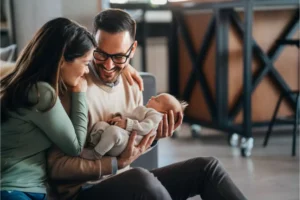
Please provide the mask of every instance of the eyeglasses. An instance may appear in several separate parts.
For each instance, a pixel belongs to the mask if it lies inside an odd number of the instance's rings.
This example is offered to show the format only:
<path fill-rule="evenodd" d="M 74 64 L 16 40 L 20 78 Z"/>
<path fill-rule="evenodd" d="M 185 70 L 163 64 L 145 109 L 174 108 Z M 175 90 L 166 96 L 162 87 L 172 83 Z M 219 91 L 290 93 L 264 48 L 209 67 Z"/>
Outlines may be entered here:
<path fill-rule="evenodd" d="M 132 43 L 130 47 L 125 54 L 126 55 L 118 54 L 108 54 L 99 50 L 94 50 L 93 55 L 94 59 L 98 60 L 99 61 L 105 61 L 110 57 L 115 64 L 122 64 L 126 63 L 126 62 L 130 55 L 133 48 L 134 43 Z"/>

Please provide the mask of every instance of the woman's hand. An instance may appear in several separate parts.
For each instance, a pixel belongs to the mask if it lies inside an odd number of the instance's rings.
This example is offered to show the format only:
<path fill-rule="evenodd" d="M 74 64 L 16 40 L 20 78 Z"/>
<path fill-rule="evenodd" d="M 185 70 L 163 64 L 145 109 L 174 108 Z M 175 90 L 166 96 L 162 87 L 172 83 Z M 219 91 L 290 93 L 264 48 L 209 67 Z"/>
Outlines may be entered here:
<path fill-rule="evenodd" d="M 141 91 L 145 90 L 144 89 L 143 81 L 141 77 L 137 71 L 129 64 L 125 67 L 125 68 L 123 72 L 123 73 L 125 76 L 127 80 L 130 85 L 133 85 L 134 80 L 138 85 Z"/>
<path fill-rule="evenodd" d="M 172 110 L 170 110 L 168 114 L 164 114 L 163 118 L 159 125 L 157 130 L 156 139 L 162 139 L 160 138 L 170 137 L 172 136 L 174 131 L 182 124 L 183 118 L 183 113 L 180 112 L 178 113 L 177 114 L 178 119 L 175 125 L 174 118 L 174 114 Z"/>
<path fill-rule="evenodd" d="M 152 129 L 146 136 L 145 135 L 139 144 L 137 145 L 135 145 L 135 139 L 137 134 L 136 132 L 132 132 L 129 139 L 126 149 L 121 153 L 117 159 L 118 159 L 118 169 L 121 169 L 129 165 L 141 155 L 150 147 L 156 137 L 152 135 L 153 131 Z"/>
<path fill-rule="evenodd" d="M 72 88 L 72 92 L 86 92 L 87 90 L 87 82 L 85 78 L 83 77 L 81 77 L 79 83 L 75 86 Z"/>

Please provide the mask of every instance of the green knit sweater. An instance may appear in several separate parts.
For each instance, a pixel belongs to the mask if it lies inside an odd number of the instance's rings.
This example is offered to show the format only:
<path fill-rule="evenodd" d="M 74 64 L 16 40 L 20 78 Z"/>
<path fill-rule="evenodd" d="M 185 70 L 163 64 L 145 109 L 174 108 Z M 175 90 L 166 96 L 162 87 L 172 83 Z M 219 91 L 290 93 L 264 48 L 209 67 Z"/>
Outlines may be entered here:
<path fill-rule="evenodd" d="M 42 82 L 38 82 L 38 93 L 34 87 L 30 90 L 28 98 L 30 102 L 37 102 L 37 97 L 39 100 L 38 104 L 29 109 L 20 109 L 19 112 L 10 112 L 9 120 L 1 124 L 1 190 L 16 190 L 28 192 L 46 193 L 46 151 L 52 144 L 56 145 L 64 152 L 72 156 L 76 156 L 82 151 L 86 138 L 88 118 L 88 111 L 85 93 L 73 93 L 72 96 L 70 118 L 66 113 L 59 99 L 57 99 L 53 107 L 49 110 L 45 112 L 39 111 L 49 108 L 54 97 L 55 91 L 48 83 Z"/>

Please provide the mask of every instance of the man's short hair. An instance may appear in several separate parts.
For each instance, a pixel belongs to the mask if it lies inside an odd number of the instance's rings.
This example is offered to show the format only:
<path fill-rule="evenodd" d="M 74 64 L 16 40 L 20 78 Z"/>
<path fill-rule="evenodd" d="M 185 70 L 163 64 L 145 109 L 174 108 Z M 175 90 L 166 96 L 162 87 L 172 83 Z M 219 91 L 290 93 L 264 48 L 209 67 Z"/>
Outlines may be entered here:
<path fill-rule="evenodd" d="M 105 31 L 109 33 L 117 33 L 125 31 L 129 31 L 132 40 L 134 41 L 135 40 L 136 30 L 136 23 L 134 19 L 126 12 L 120 9 L 108 9 L 101 12 L 95 17 L 94 22 L 94 28 L 93 33 L 96 34 L 96 33 L 99 29 Z"/>

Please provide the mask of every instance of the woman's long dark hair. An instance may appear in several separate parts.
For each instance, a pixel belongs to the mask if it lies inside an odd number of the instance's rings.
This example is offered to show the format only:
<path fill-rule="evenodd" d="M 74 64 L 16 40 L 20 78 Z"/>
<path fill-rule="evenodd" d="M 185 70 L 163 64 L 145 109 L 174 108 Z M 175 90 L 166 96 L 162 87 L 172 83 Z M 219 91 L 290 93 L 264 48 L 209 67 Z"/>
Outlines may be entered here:
<path fill-rule="evenodd" d="M 55 96 L 52 101 L 52 105 L 47 110 L 51 109 L 55 103 L 61 88 L 60 67 L 63 58 L 66 62 L 71 62 L 76 58 L 83 56 L 90 50 L 96 46 L 96 43 L 93 37 L 85 28 L 70 20 L 65 18 L 57 18 L 48 22 L 39 30 L 37 32 L 33 38 L 24 49 L 17 60 L 15 69 L 0 81 L 1 87 L 0 93 L 1 97 L 1 123 L 6 121 L 8 118 L 8 111 L 16 111 L 20 108 L 29 108 L 37 104 L 38 101 L 34 103 L 28 101 L 28 92 L 33 87 L 37 88 L 37 82 L 43 81 L 48 83 L 55 89 Z"/>

